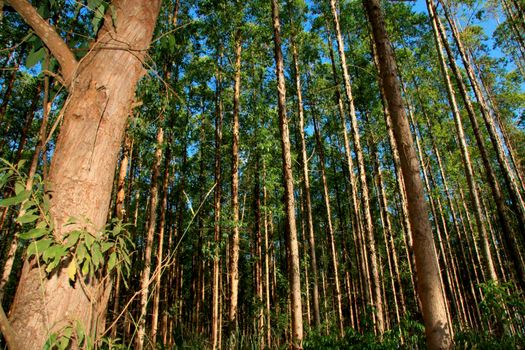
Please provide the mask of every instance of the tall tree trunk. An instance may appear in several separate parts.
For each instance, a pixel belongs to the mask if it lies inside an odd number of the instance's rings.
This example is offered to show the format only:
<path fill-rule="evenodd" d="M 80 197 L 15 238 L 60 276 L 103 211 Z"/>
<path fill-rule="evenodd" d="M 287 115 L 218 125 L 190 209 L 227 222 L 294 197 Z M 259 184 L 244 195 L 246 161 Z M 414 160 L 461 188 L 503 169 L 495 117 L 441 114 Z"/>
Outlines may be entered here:
<path fill-rule="evenodd" d="M 340 336 L 344 338 L 344 332 L 342 304 L 342 297 L 340 284 L 338 259 L 334 234 L 334 231 L 332 223 L 332 217 L 329 192 L 326 173 L 325 164 L 324 147 L 321 138 L 318 122 L 315 115 L 318 112 L 313 112 L 313 116 L 314 130 L 316 139 L 317 147 L 319 154 L 319 158 L 323 188 L 323 194 L 325 205 L 327 220 L 327 225 L 328 243 L 330 247 L 330 254 L 332 267 L 334 275 L 334 281 L 337 313 Z"/>
<path fill-rule="evenodd" d="M 61 237 L 76 225 L 65 225 L 70 217 L 86 217 L 98 231 L 104 228 L 107 216 L 116 163 L 123 134 L 137 82 L 145 72 L 142 63 L 151 40 L 160 6 L 160 1 L 128 0 L 114 0 L 113 5 L 118 19 L 114 27 L 109 10 L 92 50 L 77 64 L 65 59 L 60 49 L 53 45 L 51 51 L 58 60 L 67 81 L 73 81 L 63 112 L 63 121 L 48 176 L 48 190 L 52 193 L 50 212 L 55 222 L 55 236 Z M 49 331 L 53 332 L 74 321 L 78 321 L 90 335 L 99 331 L 89 326 L 105 315 L 109 288 L 99 285 L 99 280 L 93 277 L 87 284 L 87 294 L 79 283 L 72 285 L 63 268 L 43 281 L 35 260 L 25 262 L 11 312 L 10 321 L 18 335 L 23 348 L 41 348 L 46 340 Z M 43 21 L 29 3 L 23 0 L 11 0 L 10 4 L 23 15 L 33 28 L 41 28 Z M 40 36 L 45 42 L 59 40 L 59 35 Z M 115 51 L 114 47 L 138 48 L 134 51 L 124 49 Z M 88 293 L 98 297 L 90 300 Z"/>
<path fill-rule="evenodd" d="M 451 49 L 446 38 L 444 29 L 437 16 L 433 16 L 443 45 L 447 54 L 452 71 L 457 81 L 459 90 L 466 107 L 468 116 L 472 126 L 474 135 L 481 157 L 486 174 L 497 208 L 500 224 L 502 225 L 503 241 L 509 252 L 518 282 L 523 289 L 525 289 L 525 271 L 521 263 L 519 256 L 519 252 L 511 232 L 505 212 L 505 208 L 501 191 L 491 166 L 479 128 L 476 115 L 458 67 Z M 433 1 L 429 1 L 428 9 L 434 14 L 436 13 Z M 519 213 L 520 209 L 516 208 L 515 212 Z M 522 215 L 518 215 L 519 220 Z"/>
<path fill-rule="evenodd" d="M 214 212 L 214 248 L 212 286 L 212 310 L 211 331 L 212 349 L 215 350 L 218 344 L 219 302 L 219 297 L 220 253 L 220 241 L 221 227 L 220 223 L 221 213 L 221 191 L 222 187 L 221 166 L 221 156 L 223 119 L 222 100 L 222 73 L 220 65 L 220 57 L 217 70 L 216 101 L 215 132 L 215 175 Z"/>
<path fill-rule="evenodd" d="M 238 300 L 239 278 L 238 264 L 239 256 L 239 200 L 238 196 L 239 186 L 239 124 L 240 102 L 241 66 L 242 40 L 239 28 L 235 34 L 235 62 L 233 107 L 232 144 L 232 179 L 231 183 L 232 189 L 232 199 L 233 227 L 230 242 L 230 256 L 229 264 L 230 272 L 230 293 L 229 316 L 229 324 L 230 332 L 235 332 L 238 327 Z"/>
<path fill-rule="evenodd" d="M 168 138 L 164 163 L 164 170 L 162 182 L 162 200 L 160 204 L 160 215 L 158 227 L 158 235 L 157 258 L 156 270 L 154 285 L 153 305 L 151 327 L 151 339 L 154 345 L 157 343 L 157 336 L 159 315 L 160 303 L 160 299 L 162 284 L 161 286 L 162 277 L 166 268 L 165 264 L 169 262 L 163 260 L 164 244 L 164 239 L 166 228 L 166 216 L 168 201 L 168 197 L 171 155 L 170 138 Z"/>
<path fill-rule="evenodd" d="M 279 5 L 277 0 L 272 0 L 272 19 L 274 38 L 274 51 L 276 67 L 278 98 L 278 111 L 281 136 L 282 160 L 283 174 L 285 218 L 286 230 L 288 272 L 290 285 L 291 320 L 292 328 L 292 338 L 290 346 L 294 349 L 302 349 L 303 333 L 301 290 L 300 274 L 299 253 L 296 228 L 294 190 L 288 121 L 286 110 L 286 93 L 283 57 L 281 49 L 281 34 L 279 14 Z"/>
<path fill-rule="evenodd" d="M 357 263 L 357 268 L 360 279 L 360 287 L 366 291 L 366 297 L 371 303 L 372 294 L 371 287 L 366 278 L 363 278 L 364 273 L 368 277 L 368 267 L 364 245 L 362 243 L 362 230 L 361 219 L 357 191 L 357 183 L 354 172 L 354 167 L 347 130 L 346 121 L 343 103 L 339 87 L 338 77 L 337 73 L 333 48 L 332 40 L 329 40 L 329 46 L 333 78 L 336 86 L 336 96 L 344 144 L 348 175 L 350 182 L 350 189 L 352 208 L 352 224 L 354 244 L 356 247 Z"/>
<path fill-rule="evenodd" d="M 308 238 L 310 250 L 310 264 L 312 276 L 312 296 L 314 319 L 316 327 L 320 326 L 321 321 L 320 317 L 319 304 L 318 278 L 316 250 L 312 211 L 310 187 L 310 177 L 308 165 L 308 160 L 304 130 L 305 125 L 304 120 L 304 112 L 302 96 L 302 91 L 299 66 L 297 50 L 294 40 L 291 40 L 294 66 L 294 75 L 297 94 L 297 98 L 299 123 L 299 131 L 301 146 L 301 159 L 303 178 L 303 187 L 305 196 L 306 218 L 308 233 Z"/>
<path fill-rule="evenodd" d="M 151 171 L 152 175 L 151 177 L 149 215 L 147 227 L 147 233 L 145 241 L 144 264 L 144 268 L 141 275 L 140 284 L 140 311 L 138 324 L 137 328 L 136 349 L 141 350 L 144 344 L 147 310 L 149 293 L 150 289 L 149 287 L 152 281 L 150 281 L 152 253 L 156 228 L 158 200 L 158 180 L 162 158 L 162 150 L 164 142 L 164 134 L 163 127 L 159 125 L 157 133 L 156 142 L 155 160 Z M 160 271 L 155 271 L 155 273 L 160 273 Z"/>
<path fill-rule="evenodd" d="M 485 261 L 489 275 L 492 280 L 497 281 L 498 279 L 493 262 L 485 224 L 485 219 L 482 212 L 479 196 L 475 182 L 474 173 L 467 144 L 461 117 L 456 101 L 455 95 L 445 62 L 443 55 L 441 39 L 438 34 L 437 26 L 435 16 L 432 8 L 429 2 L 428 9 L 432 19 L 432 24 L 441 68 L 448 94 L 449 102 L 453 116 L 461 152 L 463 164 L 471 199 L 476 221 L 477 230 L 483 242 Z"/>
<path fill-rule="evenodd" d="M 272 345 L 271 340 L 271 324 L 270 285 L 270 260 L 271 260 L 269 244 L 268 225 L 268 216 L 269 216 L 267 204 L 266 170 L 264 162 L 263 161 L 263 192 L 264 224 L 264 246 L 265 256 L 264 260 L 265 272 L 265 296 L 266 318 L 266 344 L 270 349 Z"/>
<path fill-rule="evenodd" d="M 349 113 L 351 118 L 351 124 L 354 144 L 358 162 L 359 178 L 361 187 L 362 199 L 362 204 L 365 220 L 365 230 L 367 247 L 370 255 L 370 271 L 373 282 L 373 294 L 374 306 L 376 309 L 376 316 L 377 322 L 376 326 L 378 333 L 382 336 L 384 329 L 384 325 L 383 310 L 381 294 L 381 286 L 379 277 L 378 260 L 374 235 L 372 218 L 370 206 L 369 192 L 366 177 L 364 158 L 360 140 L 359 132 L 350 79 L 346 62 L 346 56 L 339 22 L 339 18 L 336 7 L 336 0 L 330 0 L 330 6 L 335 26 L 337 46 L 340 58 L 340 63 L 343 74 L 345 92 L 347 100 Z"/>
<path fill-rule="evenodd" d="M 490 114 L 485 98 L 482 93 L 472 67 L 470 60 L 461 40 L 459 32 L 455 21 L 450 14 L 446 5 L 442 2 L 445 15 L 450 27 L 459 52 L 469 80 L 475 95 L 476 100 L 479 104 L 481 113 L 492 144 L 496 154 L 498 163 L 503 174 L 504 178 L 506 184 L 517 211 L 518 218 L 522 227 L 525 226 L 525 204 L 515 177 L 513 172 L 508 162 L 500 136 L 496 128 L 493 118 Z M 443 38 L 445 38 L 445 31 L 442 29 Z M 525 238 L 523 231 L 521 236 Z"/>
<path fill-rule="evenodd" d="M 381 83 L 384 88 L 388 109 L 392 118 L 394 134 L 400 155 L 401 164 L 403 175 L 406 185 L 410 221 L 414 236 L 414 250 L 418 279 L 418 292 L 421 297 L 428 349 L 449 349 L 452 345 L 452 329 L 447 316 L 446 300 L 443 291 L 436 251 L 429 219 L 427 205 L 425 201 L 423 185 L 419 173 L 419 164 L 414 147 L 409 125 L 404 109 L 397 69 L 380 6 L 379 0 L 365 0 L 364 4 L 372 29 L 373 37 L 376 44 L 380 65 Z"/>
<path fill-rule="evenodd" d="M 125 182 L 128 166 L 132 144 L 132 140 L 130 135 L 127 132 L 125 137 L 124 142 L 117 183 L 117 192 L 115 204 L 115 215 L 118 219 L 123 220 L 126 213 L 124 207 L 124 202 L 126 195 Z"/>

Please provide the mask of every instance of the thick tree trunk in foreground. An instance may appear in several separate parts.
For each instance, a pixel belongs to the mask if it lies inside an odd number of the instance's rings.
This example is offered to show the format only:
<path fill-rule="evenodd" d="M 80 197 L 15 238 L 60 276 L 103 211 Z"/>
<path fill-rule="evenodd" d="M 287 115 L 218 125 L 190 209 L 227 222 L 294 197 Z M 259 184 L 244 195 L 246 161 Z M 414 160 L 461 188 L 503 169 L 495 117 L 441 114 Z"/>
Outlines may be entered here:
<path fill-rule="evenodd" d="M 281 40 L 279 12 L 278 0 L 272 0 L 272 19 L 274 35 L 274 50 L 276 67 L 278 98 L 278 110 L 281 135 L 283 178 L 285 190 L 284 202 L 284 207 L 286 218 L 286 230 L 288 271 L 290 287 L 291 311 L 292 339 L 291 347 L 294 349 L 302 349 L 303 331 L 302 308 L 300 278 L 299 252 L 296 228 L 294 191 L 288 122 L 286 111 L 286 93 L 283 58 L 281 48 Z"/>
<path fill-rule="evenodd" d="M 90 220 L 95 230 L 103 229 L 106 222 L 117 159 L 123 134 L 132 103 L 137 82 L 145 72 L 142 62 L 151 40 L 160 6 L 160 1 L 128 0 L 117 0 L 112 3 L 116 12 L 116 29 L 113 25 L 109 12 L 93 48 L 76 68 L 68 99 L 65 104 L 63 123 L 49 172 L 49 190 L 52 197 L 50 211 L 55 223 L 55 235 L 60 237 L 75 226 L 65 224 L 70 217 L 84 217 Z M 24 349 L 41 349 L 50 331 L 55 332 L 71 322 L 79 321 L 87 333 L 95 334 L 101 330 L 97 328 L 97 320 L 105 316 L 109 288 L 99 285 L 97 279 L 91 279 L 87 284 L 87 292 L 82 288 L 79 282 L 71 285 L 66 272 L 61 268 L 48 278 L 41 279 L 42 273 L 34 260 L 25 262 L 12 308 L 10 321 Z M 23 18 L 33 27 L 37 26 L 33 21 L 36 11 Z M 22 3 L 29 4 L 22 0 L 13 1 L 9 4 Z M 47 37 L 42 40 L 61 40 Z M 53 55 L 59 55 L 51 48 Z"/>
<path fill-rule="evenodd" d="M 373 37 L 376 44 L 380 65 L 381 83 L 384 88 L 388 109 L 392 118 L 394 134 L 400 155 L 401 165 L 404 179 L 406 184 L 408 204 L 411 226 L 414 236 L 414 251 L 418 276 L 418 292 L 421 297 L 428 349 L 449 349 L 452 344 L 452 326 L 448 322 L 445 296 L 443 291 L 436 251 L 429 219 L 427 205 L 425 201 L 423 185 L 419 172 L 419 166 L 407 117 L 404 110 L 396 63 L 394 59 L 390 42 L 388 38 L 379 0 L 365 0 L 364 3 L 372 29 Z"/>

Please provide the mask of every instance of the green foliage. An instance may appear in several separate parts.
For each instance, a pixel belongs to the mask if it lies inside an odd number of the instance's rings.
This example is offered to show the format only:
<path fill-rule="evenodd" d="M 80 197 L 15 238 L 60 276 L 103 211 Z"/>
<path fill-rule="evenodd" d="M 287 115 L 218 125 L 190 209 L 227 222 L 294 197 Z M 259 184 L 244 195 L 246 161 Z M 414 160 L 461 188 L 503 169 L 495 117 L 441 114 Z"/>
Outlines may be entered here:
<path fill-rule="evenodd" d="M 516 292 L 512 283 L 496 283 L 491 281 L 480 284 L 484 297 L 479 306 L 481 311 L 483 322 L 492 327 L 486 327 L 482 330 L 477 329 L 460 332 L 456 335 L 456 344 L 458 349 L 516 349 L 525 347 L 525 335 L 519 331 L 516 332 L 511 329 L 514 327 L 522 327 L 521 323 L 525 316 L 525 303 L 523 296 L 520 292 Z"/>
<path fill-rule="evenodd" d="M 45 266 L 45 271 L 50 274 L 58 268 L 67 267 L 67 272 L 71 281 L 75 282 L 77 276 L 92 278 L 97 272 L 104 271 L 109 273 L 116 269 L 120 273 L 128 273 L 131 265 L 129 249 L 134 247 L 127 230 L 127 226 L 117 219 L 113 219 L 104 230 L 98 231 L 86 220 L 81 220 L 70 218 L 68 224 L 64 226 L 66 232 L 62 237 L 56 234 L 51 216 L 49 211 L 50 205 L 48 196 L 45 192 L 45 183 L 39 175 L 35 175 L 31 188 L 26 188 L 28 180 L 19 170 L 23 165 L 23 161 L 15 166 L 2 159 L 5 166 L 0 169 L 0 191 L 4 192 L 12 183 L 13 196 L 0 200 L 0 207 L 19 207 L 19 214 L 16 221 L 21 227 L 17 237 L 28 244 L 26 254 L 29 259 L 33 257 Z"/>

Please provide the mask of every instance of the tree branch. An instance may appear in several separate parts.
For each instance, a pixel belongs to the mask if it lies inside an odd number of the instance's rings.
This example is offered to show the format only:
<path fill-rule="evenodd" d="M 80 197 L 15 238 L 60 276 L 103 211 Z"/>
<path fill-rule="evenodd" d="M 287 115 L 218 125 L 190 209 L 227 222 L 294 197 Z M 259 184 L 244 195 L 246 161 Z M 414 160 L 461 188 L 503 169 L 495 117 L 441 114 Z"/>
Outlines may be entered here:
<path fill-rule="evenodd" d="M 71 83 L 75 71 L 78 63 L 68 46 L 51 25 L 44 20 L 38 13 L 34 7 L 26 0 L 9 0 L 9 4 L 20 14 L 23 19 L 34 31 L 49 49 L 53 56 L 56 58 L 60 65 L 62 71 L 62 75 L 67 86 Z"/>
<path fill-rule="evenodd" d="M 2 306 L 0 304 L 0 331 L 1 331 L 8 346 L 8 348 L 12 350 L 21 349 L 18 345 L 17 340 L 18 338 L 16 333 L 11 326 L 9 322 Z"/>

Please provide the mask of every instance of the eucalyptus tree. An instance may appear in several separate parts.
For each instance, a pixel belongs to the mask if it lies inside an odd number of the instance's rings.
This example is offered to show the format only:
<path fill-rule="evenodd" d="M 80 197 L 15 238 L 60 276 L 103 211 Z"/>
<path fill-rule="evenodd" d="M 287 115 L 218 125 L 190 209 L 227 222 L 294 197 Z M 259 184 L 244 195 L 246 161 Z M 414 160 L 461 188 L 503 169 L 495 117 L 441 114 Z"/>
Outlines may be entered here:
<path fill-rule="evenodd" d="M 427 206 L 425 201 L 423 185 L 419 173 L 419 164 L 414 147 L 409 124 L 403 106 L 397 68 L 393 55 L 380 6 L 379 0 L 365 0 L 364 4 L 372 29 L 372 33 L 377 49 L 380 65 L 380 84 L 384 85 L 385 97 L 389 111 L 392 118 L 394 135 L 399 149 L 402 169 L 406 183 L 409 213 L 414 234 L 414 249 L 418 278 L 418 292 L 422 300 L 423 314 L 428 347 L 432 349 L 444 349 L 452 347 L 452 327 L 447 317 L 446 297 L 443 292 L 435 246 L 432 233 L 432 229 L 429 219 Z"/>
<path fill-rule="evenodd" d="M 151 40 L 160 6 L 160 1 L 112 1 L 113 15 L 109 8 L 91 51 L 80 61 L 76 59 L 69 46 L 53 27 L 44 20 L 28 1 L 16 0 L 9 3 L 32 28 L 57 60 L 61 69 L 61 78 L 70 92 L 63 111 L 64 118 L 49 171 L 49 187 L 52 193 L 50 212 L 55 222 L 55 237 L 62 237 L 75 227 L 66 223 L 72 217 L 85 217 L 92 223 L 94 231 L 103 229 L 106 221 L 117 156 L 137 82 L 144 74 L 143 61 Z M 31 259 L 25 263 L 10 316 L 10 321 L 18 335 L 18 343 L 24 348 L 41 348 L 45 342 L 48 334 L 46 324 L 53 325 L 50 331 L 57 331 L 69 322 L 78 321 L 88 333 L 94 334 L 100 330 L 90 328 L 92 324 L 97 324 L 105 314 L 109 288 L 102 287 L 106 281 L 95 278 L 89 280 L 86 291 L 80 286 L 80 282 L 70 285 L 68 276 L 61 266 L 49 279 L 41 279 L 37 261 Z M 32 291 L 41 286 L 48 297 L 44 300 Z M 94 309 L 91 303 L 97 299 Z"/>

